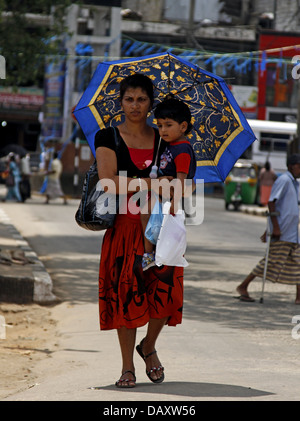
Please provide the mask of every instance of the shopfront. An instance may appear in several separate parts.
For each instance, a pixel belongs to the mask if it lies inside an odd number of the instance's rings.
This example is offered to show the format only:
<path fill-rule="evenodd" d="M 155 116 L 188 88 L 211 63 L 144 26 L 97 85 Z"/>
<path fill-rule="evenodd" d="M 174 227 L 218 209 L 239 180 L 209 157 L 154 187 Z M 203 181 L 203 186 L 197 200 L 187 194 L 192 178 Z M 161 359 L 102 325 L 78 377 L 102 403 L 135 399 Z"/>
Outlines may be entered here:
<path fill-rule="evenodd" d="M 42 90 L 34 88 L 18 88 L 16 91 L 11 88 L 0 87 L 0 144 L 1 148 L 11 143 L 15 143 L 23 147 L 30 152 L 35 152 L 38 147 L 38 140 L 40 133 L 40 128 L 39 115 L 42 109 L 44 98 Z"/>
<path fill-rule="evenodd" d="M 260 68 L 258 72 L 258 119 L 276 121 L 295 122 L 297 118 L 297 100 L 298 80 L 293 77 L 292 69 L 295 65 L 292 60 L 295 56 L 300 55 L 300 33 L 293 34 L 284 32 L 269 31 L 260 35 L 259 44 L 259 50 L 265 52 L 261 56 Z"/>

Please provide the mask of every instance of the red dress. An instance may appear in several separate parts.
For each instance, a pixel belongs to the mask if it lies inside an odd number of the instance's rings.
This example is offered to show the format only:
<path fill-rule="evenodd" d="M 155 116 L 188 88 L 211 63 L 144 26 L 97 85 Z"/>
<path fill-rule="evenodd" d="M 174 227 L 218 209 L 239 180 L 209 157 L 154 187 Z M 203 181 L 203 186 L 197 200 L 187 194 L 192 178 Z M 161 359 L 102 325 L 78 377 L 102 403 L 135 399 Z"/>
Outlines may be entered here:
<path fill-rule="evenodd" d="M 118 214 L 115 220 L 114 227 L 106 231 L 103 240 L 100 263 L 99 276 L 99 306 L 100 326 L 101 330 L 117 329 L 124 326 L 128 328 L 135 328 L 143 326 L 152 318 L 160 319 L 168 317 L 167 325 L 174 326 L 181 323 L 182 319 L 183 293 L 183 267 L 155 266 L 143 272 L 141 263 L 144 250 L 144 237 L 139 214 L 127 214 Z M 129 150 L 131 159 L 138 167 L 146 167 L 152 160 L 153 150 Z"/>

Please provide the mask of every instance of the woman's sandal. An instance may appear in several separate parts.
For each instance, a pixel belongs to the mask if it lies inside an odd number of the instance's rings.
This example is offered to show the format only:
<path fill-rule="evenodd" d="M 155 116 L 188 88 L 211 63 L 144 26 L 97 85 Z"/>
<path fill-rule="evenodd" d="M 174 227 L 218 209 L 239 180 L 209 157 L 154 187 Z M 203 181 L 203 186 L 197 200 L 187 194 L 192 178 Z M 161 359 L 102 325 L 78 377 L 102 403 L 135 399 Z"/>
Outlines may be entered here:
<path fill-rule="evenodd" d="M 161 366 L 156 367 L 152 367 L 148 372 L 146 369 L 146 374 L 150 380 L 154 383 L 160 383 L 164 381 L 164 367 L 160 365 Z M 143 354 L 142 347 L 144 346 L 142 346 L 144 339 L 140 342 L 140 344 L 136 346 L 136 349 L 138 353 L 145 362 L 147 358 L 156 353 L 158 352 L 155 350 L 146 355 Z M 154 379 L 151 376 L 152 373 L 156 373 L 156 371 L 162 371 L 162 374 L 160 378 Z"/>
<path fill-rule="evenodd" d="M 128 371 L 123 372 L 119 380 L 115 383 L 116 387 L 121 388 L 132 388 L 136 386 L 135 381 L 136 383 L 136 377 L 134 373 L 130 370 L 126 370 Z M 133 379 L 121 379 L 122 376 L 127 373 L 131 373 L 133 375 Z M 129 382 L 135 383 L 129 386 Z M 125 382 L 125 386 L 124 384 L 121 384 Z"/>

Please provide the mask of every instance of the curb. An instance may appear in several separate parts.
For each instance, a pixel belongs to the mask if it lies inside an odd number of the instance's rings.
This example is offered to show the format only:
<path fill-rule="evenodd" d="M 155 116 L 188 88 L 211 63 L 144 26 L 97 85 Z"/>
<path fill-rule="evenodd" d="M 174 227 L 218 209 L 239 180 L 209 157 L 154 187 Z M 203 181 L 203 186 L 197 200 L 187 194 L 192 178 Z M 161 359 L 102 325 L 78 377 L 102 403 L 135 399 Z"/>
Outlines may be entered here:
<path fill-rule="evenodd" d="M 0 223 L 5 225 L 10 237 L 14 239 L 16 244 L 24 253 L 27 258 L 34 262 L 34 266 L 31 276 L 0 275 L 0 288 L 2 301 L 8 301 L 18 303 L 25 303 L 34 302 L 40 304 L 50 304 L 57 301 L 57 297 L 52 293 L 53 282 L 44 265 L 39 259 L 36 253 L 31 248 L 12 223 L 10 219 L 7 215 L 4 210 L 0 208 Z"/>
<path fill-rule="evenodd" d="M 243 204 L 240 209 L 244 213 L 260 216 L 266 217 L 267 215 L 268 209 L 265 207 L 244 206 L 243 206 Z"/>

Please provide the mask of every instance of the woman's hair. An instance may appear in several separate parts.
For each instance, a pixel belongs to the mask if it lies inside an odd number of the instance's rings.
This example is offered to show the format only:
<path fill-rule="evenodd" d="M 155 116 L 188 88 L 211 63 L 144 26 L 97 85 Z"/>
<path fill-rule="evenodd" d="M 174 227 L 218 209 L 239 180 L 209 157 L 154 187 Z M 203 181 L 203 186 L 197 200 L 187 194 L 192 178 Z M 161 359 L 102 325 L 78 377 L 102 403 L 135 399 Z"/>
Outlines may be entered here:
<path fill-rule="evenodd" d="M 179 123 L 185 122 L 189 123 L 186 132 L 185 130 L 185 135 L 189 133 L 192 129 L 191 118 L 191 113 L 189 108 L 184 102 L 169 95 L 168 94 L 167 98 L 157 105 L 154 111 L 155 118 L 157 119 L 159 118 L 164 119 L 169 118 L 174 120 Z"/>
<path fill-rule="evenodd" d="M 120 84 L 120 98 L 122 102 L 122 100 L 125 93 L 128 88 L 140 88 L 146 92 L 150 100 L 152 107 L 154 100 L 154 86 L 150 78 L 145 75 L 137 73 L 136 74 L 130 75 L 123 79 Z"/>

